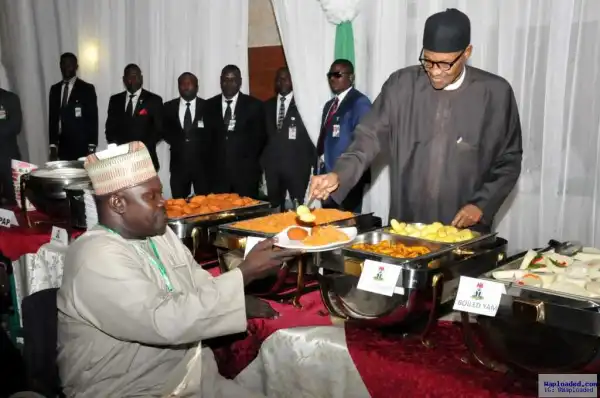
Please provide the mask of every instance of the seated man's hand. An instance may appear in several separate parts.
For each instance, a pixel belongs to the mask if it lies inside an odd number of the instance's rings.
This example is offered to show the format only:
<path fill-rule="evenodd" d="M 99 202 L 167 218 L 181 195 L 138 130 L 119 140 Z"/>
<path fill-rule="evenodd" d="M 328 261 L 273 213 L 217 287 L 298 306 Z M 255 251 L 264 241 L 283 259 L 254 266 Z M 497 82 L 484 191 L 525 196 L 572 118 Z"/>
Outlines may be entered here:
<path fill-rule="evenodd" d="M 255 245 L 238 268 L 242 273 L 245 285 L 254 280 L 262 278 L 270 274 L 284 262 L 288 261 L 303 252 L 296 250 L 282 249 L 275 247 L 273 239 L 267 239 Z"/>
<path fill-rule="evenodd" d="M 277 318 L 279 314 L 274 310 L 268 302 L 264 301 L 253 296 L 245 296 L 246 313 L 248 319 L 257 318 L 265 318 L 272 319 Z"/>

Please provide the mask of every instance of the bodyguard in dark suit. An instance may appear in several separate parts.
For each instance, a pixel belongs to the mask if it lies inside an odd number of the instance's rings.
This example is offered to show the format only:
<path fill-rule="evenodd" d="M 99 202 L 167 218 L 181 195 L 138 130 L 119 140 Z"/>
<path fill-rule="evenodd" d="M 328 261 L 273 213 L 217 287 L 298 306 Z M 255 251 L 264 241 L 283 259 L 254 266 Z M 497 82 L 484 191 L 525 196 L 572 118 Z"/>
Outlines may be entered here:
<path fill-rule="evenodd" d="M 128 64 L 124 71 L 123 81 L 126 91 L 110 96 L 105 129 L 106 139 L 108 143 L 124 144 L 133 141 L 142 141 L 148 149 L 152 158 L 155 168 L 159 170 L 159 164 L 156 152 L 156 145 L 162 138 L 162 109 L 163 105 L 161 97 L 142 88 L 143 80 L 141 69 L 135 64 Z"/>
<path fill-rule="evenodd" d="M 371 109 L 371 103 L 365 95 L 353 87 L 354 77 L 354 67 L 350 61 L 343 59 L 337 59 L 331 66 L 327 75 L 331 91 L 335 94 L 334 98 L 327 102 L 323 108 L 321 130 L 317 146 L 318 162 L 317 166 L 318 174 L 325 174 L 331 172 L 339 156 L 344 153 L 353 140 L 355 128 L 361 119 Z M 362 209 L 362 202 L 365 185 L 370 182 L 370 170 L 367 170 L 358 183 L 341 204 L 331 201 L 324 203 L 324 207 L 334 207 L 359 213 Z"/>
<path fill-rule="evenodd" d="M 314 163 L 316 152 L 315 146 L 309 136 L 294 101 L 292 80 L 288 68 L 280 68 L 276 73 L 275 84 L 277 95 L 265 102 L 266 125 L 268 137 L 268 142 L 263 155 L 263 163 L 265 171 L 269 200 L 273 206 L 283 206 L 288 192 L 291 199 L 303 203 L 310 175 L 310 170 Z"/>
<path fill-rule="evenodd" d="M 49 128 L 50 160 L 75 160 L 94 152 L 98 141 L 98 115 L 97 98 L 94 85 L 79 79 L 76 75 L 78 64 L 77 57 L 71 53 L 63 53 L 60 59 L 60 68 L 63 80 L 51 86 L 49 97 Z"/>
<path fill-rule="evenodd" d="M 163 113 L 164 139 L 170 146 L 171 153 L 170 162 L 170 178 L 171 190 L 173 198 L 184 198 L 190 195 L 193 183 L 194 194 L 208 194 L 210 189 L 208 172 L 210 164 L 210 138 L 204 126 L 204 114 L 205 100 L 197 96 L 198 88 L 198 81 L 196 76 L 186 71 L 178 79 L 178 84 L 180 96 L 164 104 Z"/>
<path fill-rule="evenodd" d="M 266 140 L 263 105 L 261 101 L 239 91 L 242 83 L 240 69 L 234 65 L 228 65 L 223 68 L 220 78 L 222 93 L 206 101 L 205 124 L 210 131 L 211 137 L 211 145 L 213 150 L 212 169 L 209 174 L 212 176 L 211 191 L 220 193 L 229 192 L 254 198 L 258 197 L 259 185 L 262 175 L 260 159 Z"/>
<path fill-rule="evenodd" d="M 17 137 L 21 130 L 22 124 L 22 112 L 19 97 L 13 93 L 0 88 L 0 204 L 15 204 L 15 196 L 11 168 L 11 159 L 20 159 L 20 154 L 17 142 Z"/>

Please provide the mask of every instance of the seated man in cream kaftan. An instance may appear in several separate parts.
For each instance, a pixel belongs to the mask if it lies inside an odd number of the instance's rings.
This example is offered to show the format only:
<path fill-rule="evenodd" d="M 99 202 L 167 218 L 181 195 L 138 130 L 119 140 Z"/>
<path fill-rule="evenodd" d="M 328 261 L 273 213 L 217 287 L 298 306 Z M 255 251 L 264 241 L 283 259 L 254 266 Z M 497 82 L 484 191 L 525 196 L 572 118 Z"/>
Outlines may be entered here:
<path fill-rule="evenodd" d="M 190 252 L 167 226 L 161 186 L 148 151 L 142 143 L 135 142 L 89 156 L 84 164 L 95 190 L 100 224 L 78 238 L 69 248 L 65 261 L 63 280 L 58 296 L 58 363 L 64 390 L 68 397 L 142 397 L 191 396 L 235 398 L 260 396 L 219 375 L 212 352 L 201 345 L 201 340 L 245 331 L 247 323 L 244 285 L 263 276 L 297 253 L 284 250 L 273 251 L 272 240 L 263 241 L 251 251 L 238 269 L 214 278 L 196 264 Z"/>

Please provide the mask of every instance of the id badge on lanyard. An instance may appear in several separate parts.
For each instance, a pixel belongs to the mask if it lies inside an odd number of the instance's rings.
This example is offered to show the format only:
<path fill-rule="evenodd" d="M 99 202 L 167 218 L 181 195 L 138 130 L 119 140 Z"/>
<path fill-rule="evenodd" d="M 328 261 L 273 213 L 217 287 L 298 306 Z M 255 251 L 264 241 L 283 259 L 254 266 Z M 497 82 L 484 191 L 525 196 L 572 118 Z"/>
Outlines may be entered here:
<path fill-rule="evenodd" d="M 230 121 L 228 126 L 227 131 L 231 131 L 230 132 L 235 130 L 236 122 L 235 116 L 234 115 Z"/>
<path fill-rule="evenodd" d="M 336 117 L 332 128 L 332 134 L 333 138 L 339 138 L 340 134 L 340 124 L 339 117 Z"/>

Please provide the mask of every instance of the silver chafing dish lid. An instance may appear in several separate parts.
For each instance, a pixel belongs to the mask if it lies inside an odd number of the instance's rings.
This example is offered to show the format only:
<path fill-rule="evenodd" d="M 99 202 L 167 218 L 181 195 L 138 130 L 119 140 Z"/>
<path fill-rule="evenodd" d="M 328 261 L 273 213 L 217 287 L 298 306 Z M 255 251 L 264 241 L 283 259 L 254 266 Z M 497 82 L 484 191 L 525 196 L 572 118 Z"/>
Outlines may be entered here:
<path fill-rule="evenodd" d="M 77 161 L 58 161 L 47 163 L 45 167 L 34 170 L 30 173 L 30 177 L 42 179 L 59 180 L 76 180 L 87 179 L 89 178 L 87 173 L 83 167 L 83 162 Z"/>

